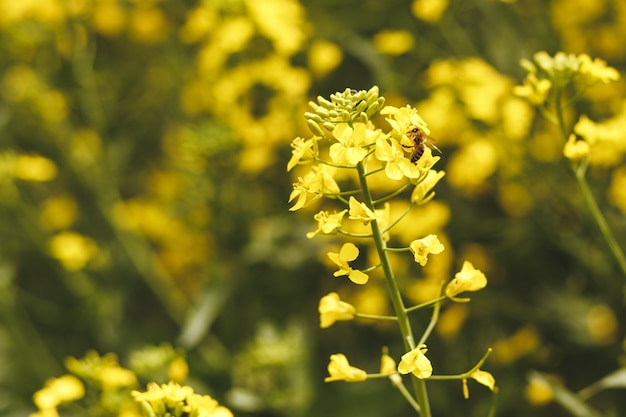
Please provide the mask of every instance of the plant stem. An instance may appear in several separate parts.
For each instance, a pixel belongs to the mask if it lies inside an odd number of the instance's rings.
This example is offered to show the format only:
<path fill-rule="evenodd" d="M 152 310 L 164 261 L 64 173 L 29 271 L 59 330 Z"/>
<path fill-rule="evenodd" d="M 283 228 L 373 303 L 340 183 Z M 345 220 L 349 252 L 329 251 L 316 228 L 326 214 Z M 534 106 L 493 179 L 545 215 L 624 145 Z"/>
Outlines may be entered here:
<path fill-rule="evenodd" d="M 620 268 L 625 279 L 626 277 L 626 257 L 611 230 L 603 214 L 600 209 L 594 196 L 586 180 L 585 174 L 586 172 L 586 160 L 584 160 L 577 166 L 574 161 L 570 161 L 570 167 L 575 177 L 583 198 L 608 247 Z M 569 135 L 565 126 L 562 101 L 563 89 L 557 88 L 555 96 L 555 102 L 557 121 L 562 138 L 566 143 Z"/>
<path fill-rule="evenodd" d="M 383 238 L 383 234 L 377 221 L 373 220 L 371 224 L 373 238 L 380 260 L 381 265 L 385 275 L 389 293 L 398 321 L 402 335 L 405 348 L 407 352 L 415 348 L 415 341 L 407 312 L 403 302 L 401 293 L 399 288 L 390 263 L 386 249 L 386 244 Z M 420 407 L 421 417 L 431 417 L 431 413 L 427 394 L 425 381 L 417 378 L 412 378 L 414 389 L 417 401 Z M 360 184 L 363 194 L 365 204 L 373 211 L 375 210 L 372 196 L 367 183 L 365 171 L 362 162 L 358 162 L 357 168 Z"/>

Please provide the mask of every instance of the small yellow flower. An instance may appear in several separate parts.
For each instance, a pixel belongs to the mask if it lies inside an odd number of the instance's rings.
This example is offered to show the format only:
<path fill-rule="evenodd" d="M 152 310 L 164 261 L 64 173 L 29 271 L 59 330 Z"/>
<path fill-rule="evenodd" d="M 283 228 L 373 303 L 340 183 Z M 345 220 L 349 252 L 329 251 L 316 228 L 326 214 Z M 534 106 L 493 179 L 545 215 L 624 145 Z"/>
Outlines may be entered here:
<path fill-rule="evenodd" d="M 64 402 L 73 401 L 80 399 L 84 396 L 85 390 L 81 381 L 73 375 L 65 375 L 58 378 L 53 378 L 46 383 L 45 387 L 38 391 L 33 396 L 33 401 L 40 411 L 41 410 L 55 409 L 60 404 Z"/>
<path fill-rule="evenodd" d="M 380 373 L 383 374 L 396 374 L 396 363 L 394 359 L 388 354 L 388 348 L 384 346 L 383 351 L 381 356 Z"/>
<path fill-rule="evenodd" d="M 433 369 L 430 360 L 424 355 L 427 351 L 426 345 L 422 344 L 402 356 L 400 364 L 398 366 L 398 371 L 403 374 L 413 373 L 413 375 L 420 379 L 424 379 L 430 377 L 432 374 Z"/>
<path fill-rule="evenodd" d="M 472 373 L 469 377 L 475 380 L 479 383 L 489 388 L 492 392 L 496 391 L 495 383 L 495 379 L 491 373 L 478 369 Z M 467 386 L 467 380 L 465 377 L 462 381 L 463 385 L 463 394 L 465 399 L 469 399 L 469 390 Z"/>
<path fill-rule="evenodd" d="M 445 290 L 446 296 L 454 301 L 461 302 L 469 301 L 469 298 L 457 298 L 456 295 L 468 291 L 476 291 L 484 288 L 487 284 L 487 280 L 484 274 L 479 270 L 475 269 L 473 265 L 469 261 L 465 261 L 460 272 L 456 273 L 454 279 L 447 285 Z"/>
<path fill-rule="evenodd" d="M 596 58 L 592 61 L 590 57 L 586 54 L 581 54 L 578 58 L 581 63 L 580 72 L 587 77 L 590 82 L 600 81 L 607 84 L 610 81 L 615 81 L 620 78 L 620 74 L 615 68 L 607 66 L 605 61 L 598 58 Z"/>
<path fill-rule="evenodd" d="M 390 140 L 380 138 L 376 141 L 375 156 L 379 161 L 387 162 L 385 166 L 385 173 L 389 179 L 396 180 L 400 180 L 405 177 L 410 178 L 417 178 L 423 175 L 419 165 L 414 164 L 406 157 L 401 144 L 397 141 L 392 139 Z"/>
<path fill-rule="evenodd" d="M 373 37 L 373 44 L 376 49 L 383 54 L 398 56 L 406 53 L 414 47 L 415 41 L 414 37 L 410 32 L 401 30 L 382 30 Z"/>
<path fill-rule="evenodd" d="M 345 355 L 341 354 L 333 354 L 330 358 L 330 362 L 328 366 L 328 371 L 330 376 L 325 378 L 325 382 L 339 381 L 354 382 L 363 381 L 367 379 L 367 374 L 364 370 L 351 366 L 350 365 Z"/>
<path fill-rule="evenodd" d="M 523 82 L 523 86 L 515 86 L 513 89 L 513 95 L 527 99 L 531 104 L 540 105 L 544 103 L 552 86 L 552 82 L 548 79 L 538 79 L 536 73 L 529 73 Z"/>
<path fill-rule="evenodd" d="M 92 258 L 96 256 L 98 249 L 96 242 L 89 238 L 72 231 L 64 231 L 53 236 L 48 243 L 48 250 L 49 254 L 60 262 L 66 270 L 73 271 L 82 269 Z"/>
<path fill-rule="evenodd" d="M 429 201 L 434 197 L 435 193 L 432 191 L 435 186 L 445 175 L 444 171 L 429 170 L 424 179 L 417 184 L 411 195 L 411 201 L 417 204 L 424 204 Z"/>
<path fill-rule="evenodd" d="M 419 263 L 420 265 L 425 266 L 427 262 L 429 253 L 436 254 L 442 253 L 445 248 L 439 241 L 437 236 L 433 234 L 429 234 L 429 235 L 421 239 L 415 240 L 410 243 L 410 249 L 413 254 L 415 258 L 415 262 Z"/>
<path fill-rule="evenodd" d="M 363 123 L 354 123 L 352 127 L 346 123 L 338 123 L 333 131 L 333 135 L 338 142 L 331 145 L 329 151 L 329 155 L 332 161 L 337 164 L 344 165 L 353 166 L 364 159 L 368 152 L 363 146 L 367 144 L 367 126 Z"/>
<path fill-rule="evenodd" d="M 316 147 L 317 143 L 314 137 L 313 138 L 306 140 L 300 137 L 293 139 L 291 144 L 292 150 L 292 156 L 289 161 L 287 167 L 287 171 L 291 171 L 297 164 L 306 163 L 312 162 L 317 155 L 317 151 Z"/>
<path fill-rule="evenodd" d="M 332 168 L 324 165 L 319 165 L 315 167 L 303 177 L 298 178 L 298 182 L 293 184 L 293 190 L 288 201 L 290 202 L 296 199 L 296 203 L 290 209 L 290 211 L 295 211 L 301 208 L 306 207 L 318 200 L 322 198 L 324 194 L 335 194 L 341 192 L 337 184 L 332 175 L 334 171 Z"/>
<path fill-rule="evenodd" d="M 359 202 L 353 197 L 351 196 L 349 200 L 349 218 L 353 220 L 361 220 L 366 225 L 372 221 L 377 219 L 376 214 L 363 203 Z"/>
<path fill-rule="evenodd" d="M 349 210 L 344 210 L 339 212 L 330 213 L 326 211 L 321 211 L 314 215 L 314 219 L 318 222 L 318 227 L 315 231 L 306 233 L 307 238 L 311 238 L 320 233 L 328 235 L 332 234 L 336 234 L 339 229 L 341 228 L 344 215 Z"/>
<path fill-rule="evenodd" d="M 55 178 L 57 173 L 57 167 L 53 161 L 39 155 L 19 155 L 15 161 L 15 177 L 24 181 L 41 182 L 49 181 Z"/>
<path fill-rule="evenodd" d="M 575 135 L 571 133 L 564 147 L 563 152 L 564 156 L 569 159 L 573 161 L 577 161 L 583 158 L 588 155 L 590 150 L 590 145 L 585 139 L 577 140 Z"/>
<path fill-rule="evenodd" d="M 390 106 L 385 106 L 380 112 L 381 115 L 387 115 L 386 120 L 399 135 L 406 135 L 407 132 L 416 127 L 428 135 L 430 134 L 430 132 L 425 121 L 419 115 L 416 109 L 413 108 L 409 105 L 401 108 Z"/>
<path fill-rule="evenodd" d="M 358 270 L 354 270 L 349 266 L 348 262 L 355 260 L 359 254 L 358 248 L 352 243 L 348 242 L 343 245 L 339 253 L 330 252 L 326 254 L 334 263 L 341 268 L 333 274 L 335 277 L 347 275 L 350 280 L 356 284 L 365 284 L 369 279 L 368 275 Z"/>
<path fill-rule="evenodd" d="M 320 328 L 328 328 L 337 321 L 353 320 L 356 309 L 350 304 L 341 300 L 339 295 L 335 292 L 331 292 L 320 299 L 318 310 L 320 314 Z"/>

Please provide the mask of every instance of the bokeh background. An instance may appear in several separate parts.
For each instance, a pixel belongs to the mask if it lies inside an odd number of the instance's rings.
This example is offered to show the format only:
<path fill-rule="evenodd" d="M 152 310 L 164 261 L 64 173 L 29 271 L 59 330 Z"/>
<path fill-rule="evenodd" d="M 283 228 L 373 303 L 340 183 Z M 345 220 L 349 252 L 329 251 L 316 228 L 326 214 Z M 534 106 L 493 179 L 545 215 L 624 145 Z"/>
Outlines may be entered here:
<path fill-rule="evenodd" d="M 430 270 L 414 271 L 406 289 L 410 301 L 420 302 L 424 287 L 451 276 L 465 258 L 485 272 L 490 284 L 469 303 L 444 306 L 440 325 L 429 341 L 429 355 L 439 375 L 467 371 L 490 346 L 495 350 L 484 367 L 495 375 L 499 387 L 498 416 L 568 416 L 557 404 L 540 404 L 528 391 L 527 373 L 532 369 L 558 376 L 570 390 L 577 391 L 624 365 L 624 279 L 586 211 L 562 154 L 559 134 L 511 91 L 525 76 L 518 62 L 540 50 L 590 54 L 623 71 L 626 60 L 626 4 L 620 0 L 314 0 L 0 0 L 0 416 L 22 416 L 34 411 L 31 395 L 49 378 L 63 374 L 66 356 L 82 357 L 88 350 L 116 353 L 123 365 L 137 348 L 168 344 L 185 353 L 195 391 L 210 393 L 240 416 L 402 416 L 411 410 L 387 381 L 323 384 L 329 354 L 344 352 L 355 365 L 375 372 L 383 344 L 400 356 L 397 328 L 358 321 L 320 330 L 316 306 L 321 296 L 335 290 L 365 311 L 385 310 L 384 294 L 376 289 L 355 288 L 332 278 L 323 255 L 338 242 L 330 238 L 306 239 L 315 209 L 289 213 L 287 201 L 293 179 L 286 169 L 294 136 L 310 136 L 303 116 L 308 101 L 346 88 L 367 89 L 376 84 L 389 104 L 417 106 L 443 153 L 439 168 L 447 171 L 434 200 L 414 215 L 411 230 L 416 238 L 437 230 L 448 248 Z M 600 155 L 589 173 L 589 181 L 619 241 L 626 247 L 626 167 L 623 154 Z M 463 400 L 460 382 L 433 382 L 428 386 L 435 415 L 485 416 L 492 396 L 484 387 L 470 385 L 471 399 Z M 597 120 L 625 121 L 623 81 L 590 88 L 575 110 Z M 623 391 L 611 391 L 594 398 L 594 406 L 621 416 L 626 410 Z M 416 327 L 425 325 L 429 317 L 416 315 Z"/>

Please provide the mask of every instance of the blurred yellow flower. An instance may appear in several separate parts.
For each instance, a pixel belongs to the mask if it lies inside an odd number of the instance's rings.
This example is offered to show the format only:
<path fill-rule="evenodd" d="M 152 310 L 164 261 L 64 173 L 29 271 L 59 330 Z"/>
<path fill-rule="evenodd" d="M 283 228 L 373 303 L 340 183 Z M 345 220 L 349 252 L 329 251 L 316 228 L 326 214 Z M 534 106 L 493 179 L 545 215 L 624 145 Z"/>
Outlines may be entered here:
<path fill-rule="evenodd" d="M 412 12 L 415 17 L 419 19 L 431 23 L 438 22 L 441 16 L 448 6 L 449 0 L 414 0 L 412 4 Z"/>
<path fill-rule="evenodd" d="M 330 252 L 326 254 L 331 260 L 334 263 L 341 268 L 333 274 L 335 277 L 347 275 L 350 280 L 356 284 L 366 284 L 369 278 L 368 275 L 358 270 L 353 269 L 349 266 L 349 262 L 355 260 L 359 254 L 358 248 L 352 243 L 348 242 L 343 245 L 339 253 Z"/>
<path fill-rule="evenodd" d="M 328 328 L 337 321 L 343 321 L 352 320 L 356 311 L 354 307 L 350 304 L 341 300 L 339 295 L 335 292 L 331 292 L 320 299 L 318 310 L 320 314 L 320 328 Z"/>
<path fill-rule="evenodd" d="M 424 355 L 427 351 L 426 345 L 422 344 L 402 356 L 400 364 L 398 366 L 398 371 L 403 374 L 411 373 L 418 378 L 421 379 L 431 377 L 433 369 L 430 360 Z"/>
<path fill-rule="evenodd" d="M 55 178 L 57 173 L 57 167 L 53 161 L 39 155 L 34 154 L 30 155 L 18 155 L 15 161 L 15 177 L 24 181 L 41 182 L 49 181 Z"/>
<path fill-rule="evenodd" d="M 428 128 L 426 123 L 417 112 L 417 109 L 413 108 L 409 105 L 400 108 L 392 106 L 385 106 L 380 112 L 381 115 L 387 116 L 385 119 L 399 135 L 403 135 L 405 140 L 410 147 L 413 143 L 406 136 L 409 131 L 414 128 L 418 128 L 428 135 L 430 134 L 430 130 Z"/>
<path fill-rule="evenodd" d="M 363 370 L 350 365 L 345 355 L 341 354 L 335 354 L 331 355 L 328 367 L 329 376 L 324 379 L 325 382 L 339 381 L 354 382 L 363 381 L 367 379 L 367 373 Z"/>
<path fill-rule="evenodd" d="M 530 403 L 534 405 L 539 406 L 544 405 L 550 402 L 554 399 L 554 392 L 552 388 L 548 382 L 541 378 L 531 377 L 524 391 L 525 396 Z"/>
<path fill-rule="evenodd" d="M 540 105 L 544 103 L 552 87 L 552 82 L 548 79 L 545 78 L 539 79 L 535 73 L 529 73 L 524 80 L 522 86 L 517 86 L 513 87 L 513 94 L 526 99 L 533 105 Z"/>
<path fill-rule="evenodd" d="M 147 7 L 137 6 L 131 13 L 129 19 L 129 35 L 132 40 L 143 43 L 154 43 L 160 41 L 167 35 L 168 29 L 167 20 L 163 11 L 156 7 L 152 6 Z"/>
<path fill-rule="evenodd" d="M 73 375 L 65 375 L 58 378 L 53 378 L 46 382 L 45 387 L 33 394 L 33 401 L 39 410 L 55 409 L 59 405 L 64 402 L 73 401 L 77 400 L 83 397 L 85 393 L 85 389 L 81 381 Z"/>
<path fill-rule="evenodd" d="M 92 21 L 95 31 L 105 36 L 112 37 L 119 35 L 125 27 L 126 21 L 126 15 L 124 10 L 118 0 L 99 0 L 94 6 L 91 16 Z"/>
<path fill-rule="evenodd" d="M 445 291 L 446 296 L 454 301 L 461 302 L 469 301 L 469 298 L 458 298 L 455 296 L 467 291 L 476 291 L 484 288 L 487 284 L 487 280 L 484 274 L 479 270 L 475 269 L 473 265 L 469 261 L 465 261 L 461 270 L 455 274 L 455 278 L 447 284 Z"/>
<path fill-rule="evenodd" d="M 264 36 L 272 41 L 275 51 L 282 55 L 290 56 L 299 50 L 307 37 L 306 30 L 306 20 L 305 11 L 302 5 L 296 0 L 266 0 L 262 1 L 252 0 L 243 0 L 246 6 L 249 14 L 255 22 L 259 32 Z"/>
<path fill-rule="evenodd" d="M 68 196 L 64 195 L 62 196 L 54 197 L 47 199 L 41 204 L 39 218 L 43 227 L 48 230 L 56 230 L 68 228 L 75 222 L 78 214 L 78 207 L 76 201 Z"/>
<path fill-rule="evenodd" d="M 182 357 L 177 357 L 171 361 L 171 362 L 168 366 L 168 376 L 171 380 L 179 383 L 183 381 L 188 377 L 189 371 L 189 366 L 186 360 Z"/>
<path fill-rule="evenodd" d="M 581 61 L 580 72 L 591 82 L 599 81 L 605 83 L 618 80 L 620 78 L 620 74 L 615 68 L 607 66 L 605 61 L 599 58 L 592 59 L 586 54 L 582 54 L 577 58 Z"/>
<path fill-rule="evenodd" d="M 313 161 L 317 154 L 316 138 L 311 138 L 306 140 L 300 137 L 298 137 L 293 140 L 291 144 L 292 150 L 292 156 L 289 161 L 287 165 L 287 172 L 291 171 L 297 164 L 304 163 L 308 163 Z"/>
<path fill-rule="evenodd" d="M 50 255 L 58 260 L 62 264 L 64 268 L 70 271 L 74 271 L 82 269 L 87 263 L 91 259 L 96 255 L 98 248 L 95 242 L 91 239 L 71 231 L 66 231 L 57 234 L 50 239 L 48 243 L 48 251 Z"/>
<path fill-rule="evenodd" d="M 581 159 L 588 155 L 590 150 L 590 146 L 588 142 L 583 139 L 577 141 L 576 135 L 571 133 L 563 149 L 563 153 L 565 157 L 571 160 L 576 161 Z"/>
<path fill-rule="evenodd" d="M 344 210 L 339 212 L 330 213 L 326 211 L 321 211 L 314 215 L 314 219 L 318 222 L 318 227 L 315 231 L 306 233 L 307 238 L 313 238 L 317 233 L 328 234 L 334 234 L 338 232 L 336 231 L 342 227 L 343 218 L 348 210 Z"/>
<path fill-rule="evenodd" d="M 612 204 L 619 208 L 622 212 L 622 213 L 626 214 L 626 166 L 622 166 L 614 171 L 611 179 L 611 183 L 608 192 L 608 196 Z"/>
<path fill-rule="evenodd" d="M 312 43 L 307 52 L 307 57 L 308 67 L 315 76 L 319 77 L 323 77 L 336 68 L 343 61 L 343 54 L 340 48 L 334 43 L 323 40 L 317 40 Z"/>
<path fill-rule="evenodd" d="M 395 56 L 404 54 L 413 48 L 415 41 L 413 36 L 410 32 L 401 30 L 382 30 L 373 36 L 373 44 L 376 49 L 383 54 Z"/>
<path fill-rule="evenodd" d="M 426 265 L 428 258 L 429 253 L 436 254 L 443 252 L 444 246 L 440 242 L 436 235 L 431 234 L 421 239 L 415 240 L 410 244 L 410 249 L 414 256 L 416 262 L 423 266 Z"/>

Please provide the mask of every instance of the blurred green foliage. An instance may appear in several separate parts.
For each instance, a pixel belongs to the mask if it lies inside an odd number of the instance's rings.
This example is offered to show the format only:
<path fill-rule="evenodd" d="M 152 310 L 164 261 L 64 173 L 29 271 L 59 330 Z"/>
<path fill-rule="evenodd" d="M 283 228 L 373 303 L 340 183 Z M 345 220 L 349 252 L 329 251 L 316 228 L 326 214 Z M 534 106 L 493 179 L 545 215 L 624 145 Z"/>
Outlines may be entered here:
<path fill-rule="evenodd" d="M 624 279 L 586 211 L 561 155 L 562 145 L 556 131 L 510 91 L 525 75 L 518 62 L 539 50 L 588 53 L 623 71 L 626 63 L 626 10 L 619 0 L 422 0 L 360 1 L 232 0 L 209 1 L 171 0 L 0 0 L 0 387 L 0 416 L 22 416 L 33 411 L 32 396 L 49 377 L 62 375 L 66 356 L 83 357 L 87 351 L 114 352 L 126 367 L 137 349 L 167 342 L 186 352 L 192 386 L 213 395 L 241 416 L 406 415 L 407 406 L 386 380 L 356 384 L 323 384 L 328 355 L 349 350 L 353 361 L 377 369 L 365 347 L 386 345 L 398 353 L 396 328 L 369 324 L 320 330 L 316 306 L 322 295 L 337 288 L 322 260 L 326 240 L 303 237 L 314 228 L 310 212 L 296 217 L 286 210 L 292 180 L 285 170 L 292 138 L 309 135 L 303 113 L 309 100 L 348 88 L 367 89 L 377 84 L 390 105 L 413 104 L 427 121 L 443 153 L 441 164 L 448 174 L 437 189 L 437 198 L 414 217 L 411 227 L 416 235 L 444 229 L 451 256 L 440 271 L 408 282 L 418 302 L 422 285 L 449 278 L 445 271 L 467 258 L 488 275 L 490 285 L 467 306 L 443 309 L 441 329 L 429 344 L 429 355 L 442 375 L 468 368 L 490 345 L 495 350 L 486 365 L 500 386 L 498 416 L 567 416 L 558 404 L 538 405 L 529 393 L 526 376 L 530 369 L 557 375 L 575 392 L 626 364 L 624 356 Z M 592 167 L 588 178 L 622 247 L 626 246 L 626 166 L 623 155 Z M 432 408 L 445 415 L 484 416 L 488 407 L 488 394 L 472 389 L 469 401 L 462 398 L 461 385 L 431 383 Z M 624 82 L 589 89 L 575 110 L 597 120 L 621 117 Z M 594 405 L 617 416 L 626 409 L 623 391 L 609 391 L 594 397 Z M 376 293 L 344 292 L 363 305 L 376 304 Z"/>

